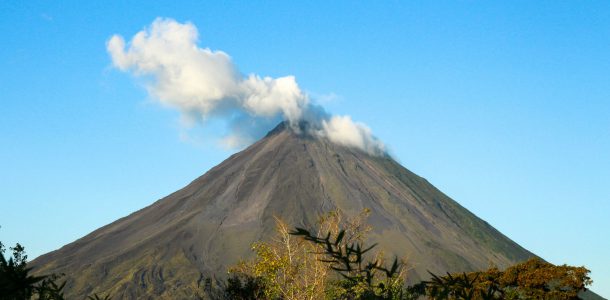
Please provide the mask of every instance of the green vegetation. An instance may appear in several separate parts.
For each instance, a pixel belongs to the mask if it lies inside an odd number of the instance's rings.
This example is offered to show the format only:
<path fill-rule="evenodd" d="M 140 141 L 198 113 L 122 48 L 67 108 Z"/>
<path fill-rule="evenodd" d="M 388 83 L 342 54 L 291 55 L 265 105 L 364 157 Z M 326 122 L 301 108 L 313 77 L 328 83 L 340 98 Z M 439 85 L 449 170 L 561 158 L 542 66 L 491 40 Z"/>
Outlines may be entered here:
<path fill-rule="evenodd" d="M 524 299 L 546 299 L 561 300 L 582 299 L 578 297 L 593 281 L 588 277 L 589 271 L 585 267 L 556 266 L 535 257 L 501 271 L 494 267 L 483 271 L 440 276 L 430 273 L 431 279 L 411 286 L 405 286 L 406 263 L 395 258 L 387 265 L 382 253 L 372 254 L 375 245 L 364 245 L 363 240 L 368 229 L 363 220 L 369 212 L 365 212 L 355 219 L 341 222 L 337 212 L 323 218 L 316 233 L 301 227 L 288 232 L 285 224 L 278 220 L 278 235 L 269 243 L 257 243 L 253 248 L 256 256 L 252 261 L 242 262 L 230 270 L 231 284 L 225 286 L 225 291 L 231 294 L 239 292 L 240 298 L 216 298 L 221 299 L 266 299 L 270 300 L 301 299 L 384 300 L 439 299 L 478 299 L 482 300 L 501 299 L 511 300 Z M 289 236 L 298 237 L 297 241 L 291 240 Z M 301 293 L 289 293 L 296 290 Z"/>
<path fill-rule="evenodd" d="M 588 276 L 589 271 L 583 267 L 555 266 L 537 258 L 533 258 L 525 262 L 512 266 L 504 271 L 500 271 L 496 268 L 491 268 L 485 271 L 456 274 L 449 274 L 442 276 L 431 274 L 432 278 L 410 288 L 419 294 L 434 299 L 556 299 L 579 299 L 579 293 L 585 291 L 585 287 L 593 282 Z"/>
<path fill-rule="evenodd" d="M 39 299 L 64 299 L 62 291 L 65 285 L 65 281 L 61 284 L 55 283 L 60 276 L 55 275 L 47 276 L 34 276 L 30 274 L 31 268 L 27 268 L 27 258 L 24 247 L 18 243 L 13 247 L 8 248 L 12 251 L 12 255 L 7 260 L 4 255 L 6 249 L 0 241 L 0 299 L 28 299 L 32 298 Z"/>
<path fill-rule="evenodd" d="M 0 240 L 0 300 L 24 300 L 28 299 L 47 300 L 62 300 L 66 299 L 63 292 L 66 282 L 58 282 L 62 275 L 55 274 L 40 276 L 31 275 L 31 268 L 27 268 L 27 260 L 28 256 L 25 253 L 25 248 L 18 243 L 13 247 L 8 248 L 12 251 L 12 255 L 8 259 L 4 256 L 6 249 Z M 94 300 L 111 300 L 110 296 L 101 297 L 96 294 L 88 298 Z"/>
<path fill-rule="evenodd" d="M 482 300 L 501 299 L 511 300 L 522 299 L 556 299 L 561 300 L 582 299 L 578 297 L 592 282 L 588 275 L 590 271 L 583 267 L 556 266 L 535 258 L 508 268 L 503 271 L 493 268 L 483 271 L 440 276 L 430 273 L 431 279 L 411 286 L 405 286 L 406 263 L 396 258 L 387 263 L 382 253 L 372 254 L 376 245 L 364 245 L 365 234 L 370 230 L 365 221 L 369 212 L 365 210 L 355 218 L 343 220 L 338 212 L 332 212 L 322 217 L 315 231 L 299 228 L 291 230 L 287 224 L 276 218 L 277 234 L 267 242 L 254 243 L 252 249 L 256 255 L 252 260 L 240 262 L 230 269 L 227 280 L 205 279 L 203 288 L 196 297 L 201 299 L 220 300 L 228 299 L 243 300 L 263 299 L 268 300 L 284 300 L 327 299 L 358 300 L 464 299 L 478 299 Z M 19 300 L 30 299 L 63 300 L 66 281 L 60 282 L 62 275 L 33 276 L 28 266 L 24 247 L 19 244 L 10 248 L 12 255 L 5 259 L 5 247 L 0 241 L 0 300 Z M 110 295 L 100 296 L 95 294 L 86 298 L 92 300 L 111 300 Z"/>

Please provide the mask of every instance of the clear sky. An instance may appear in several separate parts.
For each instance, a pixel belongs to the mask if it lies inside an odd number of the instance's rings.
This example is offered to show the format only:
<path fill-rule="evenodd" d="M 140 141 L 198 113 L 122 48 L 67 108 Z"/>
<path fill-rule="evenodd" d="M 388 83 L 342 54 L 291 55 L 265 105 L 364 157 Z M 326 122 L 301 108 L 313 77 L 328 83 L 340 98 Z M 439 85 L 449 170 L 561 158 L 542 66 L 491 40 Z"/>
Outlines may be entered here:
<path fill-rule="evenodd" d="M 105 44 L 114 33 L 129 39 L 160 16 L 194 24 L 200 32 L 199 46 L 227 52 L 242 72 L 275 77 L 294 75 L 301 88 L 332 112 L 351 115 L 353 119 L 367 124 L 403 165 L 418 174 L 521 245 L 554 264 L 584 265 L 592 270 L 593 290 L 610 298 L 610 60 L 610 1 L 463 1 L 377 2 L 306 1 L 302 4 L 278 2 L 130 1 L 40 1 L 1 1 L 0 6 L 0 239 L 4 244 L 23 243 L 32 258 L 60 247 L 99 227 L 143 207 L 185 185 L 233 153 L 213 141 L 217 126 L 195 129 L 189 142 L 180 138 L 181 128 L 178 111 L 159 105 L 133 77 L 114 68 Z"/>

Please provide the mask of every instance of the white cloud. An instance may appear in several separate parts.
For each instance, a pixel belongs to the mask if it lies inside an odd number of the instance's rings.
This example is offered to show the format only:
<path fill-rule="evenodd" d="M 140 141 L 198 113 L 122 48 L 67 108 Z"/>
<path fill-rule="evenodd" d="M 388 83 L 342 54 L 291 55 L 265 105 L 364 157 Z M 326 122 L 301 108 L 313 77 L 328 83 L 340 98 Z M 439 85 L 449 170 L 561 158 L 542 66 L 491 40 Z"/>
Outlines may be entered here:
<path fill-rule="evenodd" d="M 332 142 L 345 146 L 359 148 L 371 154 L 379 154 L 384 151 L 384 145 L 374 137 L 370 128 L 363 123 L 353 122 L 350 116 L 333 116 L 326 120 L 322 120 L 322 128 L 319 132 L 322 136 L 326 136 Z"/>
<path fill-rule="evenodd" d="M 383 145 L 373 137 L 369 128 L 360 123 L 354 123 L 349 116 L 331 117 L 320 107 L 311 104 L 308 97 L 299 87 L 294 76 L 288 76 L 276 78 L 264 77 L 254 74 L 244 76 L 233 63 L 229 55 L 221 51 L 215 51 L 197 46 L 198 30 L 192 23 L 180 23 L 170 19 L 157 18 L 149 27 L 139 32 L 127 43 L 122 36 L 114 35 L 107 41 L 107 49 L 116 68 L 147 80 L 146 87 L 150 95 L 164 105 L 178 109 L 182 114 L 182 120 L 186 123 L 205 122 L 211 118 L 216 118 L 227 121 L 230 132 L 220 140 L 223 145 L 230 147 L 240 147 L 254 141 L 281 119 L 287 120 L 294 126 L 301 120 L 306 120 L 312 124 L 313 131 L 320 136 L 328 137 L 333 142 L 347 146 L 360 148 L 370 153 L 378 152 L 383 149 Z"/>
<path fill-rule="evenodd" d="M 107 49 L 111 56 L 114 66 L 123 71 L 130 71 L 137 76 L 145 76 L 151 79 L 148 88 L 150 94 L 165 104 L 189 113 L 196 112 L 203 119 L 218 114 L 230 114 L 236 109 L 258 116 L 269 117 L 281 114 L 290 121 L 298 120 L 308 100 L 292 76 L 283 77 L 275 79 L 268 77 L 262 78 L 256 75 L 245 77 L 241 75 L 227 54 L 221 51 L 215 51 L 197 46 L 198 32 L 194 25 L 188 23 L 182 24 L 170 19 L 162 19 L 158 18 L 146 29 L 137 33 L 127 46 L 122 36 L 113 35 L 107 43 Z"/>

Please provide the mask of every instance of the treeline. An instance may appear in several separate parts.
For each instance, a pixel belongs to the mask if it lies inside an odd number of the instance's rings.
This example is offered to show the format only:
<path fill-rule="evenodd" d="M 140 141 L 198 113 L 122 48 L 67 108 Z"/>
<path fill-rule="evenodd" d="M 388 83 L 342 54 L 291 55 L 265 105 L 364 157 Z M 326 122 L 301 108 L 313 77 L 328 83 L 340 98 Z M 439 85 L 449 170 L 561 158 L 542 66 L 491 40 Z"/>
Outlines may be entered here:
<path fill-rule="evenodd" d="M 257 299 L 274 300 L 337 299 L 352 300 L 468 299 L 556 299 L 560 300 L 579 299 L 579 295 L 592 283 L 587 268 L 563 265 L 556 266 L 536 258 L 510 267 L 503 271 L 493 267 L 485 271 L 439 275 L 430 273 L 430 279 L 410 286 L 405 285 L 407 262 L 398 259 L 386 260 L 381 252 L 372 253 L 376 245 L 365 245 L 365 237 L 370 228 L 365 221 L 369 211 L 365 211 L 357 217 L 343 220 L 338 212 L 333 212 L 321 217 L 316 231 L 299 228 L 292 229 L 277 218 L 277 233 L 266 242 L 258 242 L 252 246 L 255 256 L 251 260 L 243 261 L 228 270 L 227 280 L 205 279 L 202 288 L 192 297 L 200 299 L 221 300 L 229 299 L 240 300 L 253 300 Z M 46 299 L 51 300 L 64 300 L 64 282 L 61 275 L 33 276 L 27 265 L 27 257 L 21 244 L 8 249 L 13 253 L 5 258 L 6 250 L 0 241 L 0 300 Z M 112 296 L 95 294 L 87 298 L 109 300 Z"/>
<path fill-rule="evenodd" d="M 410 286 L 405 286 L 408 263 L 397 258 L 388 261 L 381 252 L 373 253 L 376 245 L 365 245 L 365 236 L 371 229 L 365 221 L 370 211 L 366 210 L 356 217 L 344 221 L 338 212 L 331 212 L 320 219 L 317 230 L 313 231 L 300 228 L 290 229 L 282 220 L 276 219 L 277 228 L 276 235 L 268 242 L 260 242 L 253 245 L 254 258 L 240 263 L 229 270 L 229 279 L 214 287 L 211 280 L 206 283 L 206 297 L 213 300 L 230 299 L 246 300 L 255 299 L 283 300 L 320 299 L 402 300 L 419 299 L 490 299 L 550 299 L 557 300 L 580 299 L 579 295 L 592 283 L 587 268 L 563 265 L 556 266 L 535 258 L 510 267 L 502 271 L 495 267 L 484 271 L 441 275 L 430 273 L 430 279 Z"/>

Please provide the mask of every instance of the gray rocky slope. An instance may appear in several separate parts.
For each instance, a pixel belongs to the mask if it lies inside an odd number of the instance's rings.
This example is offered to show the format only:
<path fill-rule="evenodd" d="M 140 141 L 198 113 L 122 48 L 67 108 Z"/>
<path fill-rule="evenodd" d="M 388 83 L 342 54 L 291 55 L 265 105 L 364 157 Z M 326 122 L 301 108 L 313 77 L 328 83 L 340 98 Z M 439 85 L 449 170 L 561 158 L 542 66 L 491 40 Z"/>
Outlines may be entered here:
<path fill-rule="evenodd" d="M 250 244 L 273 234 L 275 226 L 273 216 L 278 216 L 293 226 L 311 227 L 323 213 L 336 209 L 347 215 L 354 215 L 366 208 L 372 210 L 368 221 L 374 227 L 369 236 L 386 253 L 408 258 L 412 268 L 409 278 L 413 281 L 427 277 L 427 270 L 437 273 L 483 269 L 493 265 L 504 267 L 522 261 L 533 255 L 441 192 L 427 181 L 406 169 L 388 156 L 372 156 L 358 150 L 337 145 L 320 138 L 297 133 L 282 123 L 261 140 L 224 161 L 182 189 L 130 215 L 105 226 L 66 246 L 37 258 L 33 263 L 38 273 L 63 272 L 68 280 L 67 295 L 78 299 L 95 292 L 113 294 L 115 298 L 187 298 L 204 276 L 226 274 L 227 267 L 250 254 Z"/>

